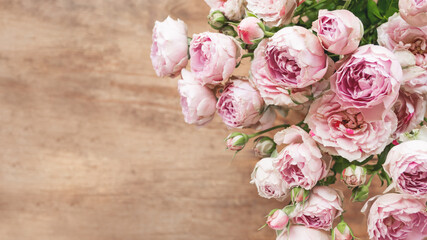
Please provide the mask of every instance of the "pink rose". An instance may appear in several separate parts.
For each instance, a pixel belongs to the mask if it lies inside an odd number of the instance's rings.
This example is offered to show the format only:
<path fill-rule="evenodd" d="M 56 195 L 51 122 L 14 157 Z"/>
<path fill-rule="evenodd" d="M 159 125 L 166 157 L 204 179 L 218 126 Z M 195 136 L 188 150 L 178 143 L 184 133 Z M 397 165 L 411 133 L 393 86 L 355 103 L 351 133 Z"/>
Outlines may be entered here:
<path fill-rule="evenodd" d="M 284 28 L 277 32 L 274 36 L 267 40 L 264 52 L 264 56 L 266 63 L 266 71 L 269 77 L 280 86 L 291 88 L 303 88 L 321 80 L 327 72 L 329 64 L 328 59 L 319 41 L 315 35 L 303 27 L 295 26 Z"/>
<path fill-rule="evenodd" d="M 377 29 L 378 33 L 378 43 L 383 46 L 392 51 L 396 51 L 407 50 L 413 54 L 415 58 L 415 64 L 421 67 L 427 68 L 427 51 L 426 47 L 427 41 L 427 27 L 418 27 L 412 26 L 406 23 L 397 13 L 389 18 L 387 22 L 383 24 Z"/>
<path fill-rule="evenodd" d="M 392 193 L 380 196 L 373 204 L 369 212 L 368 219 L 368 232 L 371 240 L 384 240 L 388 239 L 399 240 L 420 240 L 427 235 L 427 215 L 424 202 L 399 194 Z"/>
<path fill-rule="evenodd" d="M 385 163 L 383 166 L 386 171 L 393 180 L 392 184 L 399 192 L 420 198 L 422 197 L 427 198 L 427 142 L 419 140 L 409 141 L 400 144 L 392 148 L 388 155 Z"/>
<path fill-rule="evenodd" d="M 274 198 L 281 201 L 285 199 L 289 191 L 289 190 L 285 182 L 281 179 L 281 175 L 273 165 L 273 158 L 264 158 L 257 163 L 252 173 L 251 178 L 251 184 L 255 184 L 258 190 L 259 196 L 270 199 Z"/>
<path fill-rule="evenodd" d="M 383 47 L 372 45 L 366 45 L 359 48 L 353 55 L 343 62 L 343 64 L 331 78 L 331 88 L 337 95 L 340 100 L 342 106 L 347 108 L 352 107 L 359 109 L 363 112 L 366 120 L 378 120 L 383 118 L 386 113 L 390 110 L 398 97 L 402 72 L 399 62 L 392 52 Z"/>
<path fill-rule="evenodd" d="M 394 106 L 394 111 L 396 115 L 398 120 L 398 124 L 397 129 L 395 134 L 399 134 L 403 133 L 408 132 L 417 127 L 423 120 L 424 116 L 426 112 L 426 101 L 421 95 L 415 94 L 411 94 L 401 90 L 399 94 L 398 100 L 396 102 Z"/>
<path fill-rule="evenodd" d="M 212 10 L 218 10 L 224 13 L 224 14 L 228 19 L 233 21 L 237 21 L 241 20 L 244 16 L 245 12 L 245 1 L 243 0 L 205 0 L 206 3 L 210 6 Z"/>
<path fill-rule="evenodd" d="M 195 80 L 193 74 L 185 69 L 183 69 L 181 74 L 183 79 L 178 81 L 178 89 L 181 96 L 181 100 L 182 112 L 184 116 L 185 122 L 189 124 L 194 124 L 200 126 L 205 124 L 212 120 L 214 116 L 216 109 L 216 98 L 213 93 L 209 88 L 202 86 L 199 82 Z"/>
<path fill-rule="evenodd" d="M 179 19 L 177 20 L 168 17 L 162 22 L 156 21 L 153 30 L 151 52 L 150 56 L 154 70 L 159 77 L 171 76 L 172 77 L 179 73 L 181 69 L 185 68 L 188 62 L 188 57 L 187 53 L 188 49 L 187 40 L 187 27 L 185 23 Z"/>
<path fill-rule="evenodd" d="M 282 231 L 282 233 L 275 239 L 278 240 L 330 240 L 330 234 L 326 232 L 303 226 L 298 225 L 294 225 L 290 227 L 289 233 L 286 231 Z"/>
<path fill-rule="evenodd" d="M 190 45 L 191 69 L 194 74 L 196 79 L 200 81 L 203 85 L 208 84 L 214 85 L 220 83 L 224 80 L 227 80 L 231 75 L 241 58 L 242 49 L 238 43 L 232 38 L 223 34 L 206 32 L 204 33 L 194 35 Z"/>
<path fill-rule="evenodd" d="M 253 44 L 253 42 L 251 41 L 264 37 L 264 32 L 258 24 L 262 21 L 254 17 L 247 17 L 241 21 L 237 28 L 239 37 L 247 44 Z"/>
<path fill-rule="evenodd" d="M 305 120 L 311 130 L 310 134 L 314 137 L 312 138 L 319 143 L 322 149 L 332 155 L 339 155 L 351 161 L 362 161 L 371 155 L 378 154 L 382 152 L 387 145 L 391 142 L 390 138 L 391 134 L 395 132 L 397 125 L 397 119 L 395 114 L 391 111 L 386 112 L 384 119 L 369 121 L 363 113 L 359 109 L 353 108 L 345 109 L 342 103 L 333 92 L 329 92 L 313 102 Z"/>
<path fill-rule="evenodd" d="M 218 101 L 216 106 L 218 113 L 222 118 L 223 122 L 230 128 L 255 127 L 261 125 L 264 129 L 269 127 L 273 124 L 275 117 L 274 110 L 270 109 L 264 112 L 265 104 L 258 91 L 244 78 L 234 79 L 227 83 Z"/>
<path fill-rule="evenodd" d="M 251 70 L 250 79 L 254 86 L 256 86 L 267 105 L 272 105 L 294 107 L 300 104 L 303 104 L 320 95 L 325 89 L 329 87 L 329 81 L 326 80 L 317 82 L 310 86 L 302 88 L 291 88 L 285 87 L 279 82 L 272 79 L 268 73 L 268 68 L 265 54 L 265 50 L 268 40 L 264 39 L 258 46 L 254 53 L 255 53 L 254 58 L 251 64 Z M 328 67 L 328 72 L 332 72 L 333 68 L 332 63 Z"/>
<path fill-rule="evenodd" d="M 352 53 L 357 49 L 364 34 L 363 25 L 359 18 L 357 17 L 351 12 L 347 10 L 336 10 L 332 11 L 324 10 L 320 10 L 318 19 L 313 24 L 313 31 L 317 32 L 317 35 L 323 46 L 329 52 L 341 55 Z"/>
<path fill-rule="evenodd" d="M 247 7 L 249 11 L 250 11 L 265 21 L 267 26 L 272 27 L 285 25 L 290 23 L 294 12 L 298 4 L 298 0 L 247 0 Z"/>
<path fill-rule="evenodd" d="M 267 223 L 270 228 L 274 230 L 281 230 L 285 229 L 289 221 L 289 218 L 283 210 L 278 209 L 270 216 L 268 216 Z"/>
<path fill-rule="evenodd" d="M 413 66 L 408 68 L 403 69 L 403 76 L 402 87 L 405 91 L 422 95 L 427 96 L 427 70 L 417 66 Z"/>
<path fill-rule="evenodd" d="M 412 25 L 417 26 L 423 26 L 427 25 L 427 1 L 425 0 L 399 0 L 399 10 L 400 14 L 405 21 Z"/>
<path fill-rule="evenodd" d="M 332 188 L 324 186 L 318 186 L 313 188 L 309 199 L 303 207 L 303 208 L 298 210 L 293 219 L 294 222 L 298 224 L 303 224 L 307 227 L 318 229 L 331 230 L 334 219 L 340 216 L 343 212 L 342 205 L 343 197 L 337 191 Z"/>
<path fill-rule="evenodd" d="M 310 189 L 314 187 L 318 181 L 327 175 L 327 167 L 325 163 L 322 159 L 322 154 L 314 141 L 309 134 L 302 129 L 296 126 L 293 126 L 277 133 L 274 138 L 275 142 L 279 145 L 284 144 L 289 144 L 282 150 L 274 161 L 275 168 L 279 170 L 283 180 L 290 188 L 299 186 L 305 189 Z"/>

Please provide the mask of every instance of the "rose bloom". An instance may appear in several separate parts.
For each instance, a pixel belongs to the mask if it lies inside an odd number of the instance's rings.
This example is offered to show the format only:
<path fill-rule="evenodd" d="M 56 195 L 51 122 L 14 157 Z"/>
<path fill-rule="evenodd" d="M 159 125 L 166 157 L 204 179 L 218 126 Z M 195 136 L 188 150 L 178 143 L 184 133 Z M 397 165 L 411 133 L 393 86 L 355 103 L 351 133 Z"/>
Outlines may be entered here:
<path fill-rule="evenodd" d="M 348 59 L 343 61 L 342 65 L 338 70 L 331 78 L 331 88 L 336 94 L 341 101 L 341 105 L 347 108 L 352 107 L 360 109 L 365 114 L 365 119 L 376 120 L 382 119 L 395 102 L 399 93 L 400 83 L 402 76 L 402 71 L 399 62 L 392 52 L 383 47 L 372 45 L 366 45 L 361 47 Z"/>
<path fill-rule="evenodd" d="M 424 116 L 426 112 L 426 100 L 422 96 L 415 93 L 411 94 L 401 90 L 399 94 L 398 100 L 396 102 L 394 106 L 394 111 L 397 117 L 398 121 L 397 129 L 395 134 L 399 134 L 403 133 L 408 132 L 417 127 L 423 120 Z"/>
<path fill-rule="evenodd" d="M 283 230 L 287 225 L 289 221 L 289 217 L 287 216 L 285 212 L 280 209 L 278 209 L 270 216 L 268 216 L 267 223 L 270 228 L 274 230 Z"/>
<path fill-rule="evenodd" d="M 272 27 L 285 25 L 290 23 L 293 16 L 295 10 L 298 5 L 298 0 L 247 0 L 247 7 L 249 11 L 250 11 L 262 19 L 263 19 L 267 26 Z"/>
<path fill-rule="evenodd" d="M 274 161 L 275 168 L 278 169 L 284 181 L 290 188 L 299 186 L 305 189 L 310 189 L 314 187 L 318 181 L 327 175 L 327 167 L 325 163 L 322 159 L 322 154 L 315 142 L 308 133 L 299 127 L 293 126 L 276 133 L 274 139 L 277 145 L 285 144 L 289 144 L 282 150 Z"/>
<path fill-rule="evenodd" d="M 250 80 L 253 84 L 258 89 L 266 104 L 287 107 L 294 107 L 307 102 L 312 98 L 318 97 L 323 91 L 329 87 L 329 81 L 324 80 L 315 83 L 310 86 L 302 88 L 291 88 L 285 87 L 279 82 L 272 79 L 268 73 L 268 69 L 265 51 L 268 40 L 264 39 L 258 46 L 254 53 L 254 58 L 251 64 Z M 328 67 L 328 72 L 333 72 L 333 62 Z M 324 76 L 328 75 L 328 73 Z"/>
<path fill-rule="evenodd" d="M 206 3 L 210 6 L 212 10 L 218 10 L 224 13 L 224 14 L 228 19 L 233 21 L 237 21 L 241 20 L 244 16 L 245 12 L 245 1 L 243 0 L 205 0 Z"/>
<path fill-rule="evenodd" d="M 174 20 L 168 16 L 163 22 L 156 21 L 153 30 L 151 52 L 150 56 L 154 70 L 159 77 L 171 76 L 172 77 L 179 73 L 181 69 L 185 68 L 188 62 L 188 57 L 187 53 L 188 49 L 187 40 L 187 26 L 182 20 Z"/>
<path fill-rule="evenodd" d="M 425 0 L 399 0 L 399 10 L 400 14 L 405 21 L 412 25 L 417 26 L 426 26 L 427 24 L 427 1 Z"/>
<path fill-rule="evenodd" d="M 273 123 L 275 119 L 275 114 L 273 110 L 269 108 L 266 112 L 264 112 L 265 104 L 258 91 L 244 78 L 234 79 L 227 83 L 218 101 L 216 106 L 218 114 L 222 117 L 223 122 L 230 128 L 234 128 L 253 127 L 257 126 L 261 123 L 263 129 L 270 127 Z M 267 123 L 262 124 L 264 119 Z"/>
<path fill-rule="evenodd" d="M 387 22 L 383 24 L 377 29 L 378 33 L 378 44 L 387 48 L 392 51 L 407 50 L 412 53 L 415 57 L 415 61 L 416 65 L 427 68 L 427 27 L 418 27 L 412 26 L 407 23 L 396 13 L 396 14 L 390 17 Z"/>
<path fill-rule="evenodd" d="M 392 148 L 388 155 L 385 163 L 383 166 L 387 173 L 393 180 L 392 184 L 399 192 L 419 198 L 427 198 L 427 142 L 418 140 L 413 141 L 408 141 L 400 144 Z"/>
<path fill-rule="evenodd" d="M 302 209 L 298 210 L 293 219 L 294 222 L 298 224 L 303 224 L 307 227 L 318 229 L 328 230 L 332 229 L 332 225 L 335 218 L 339 217 L 343 213 L 342 205 L 343 197 L 337 191 L 332 188 L 324 186 L 318 186 L 313 188 L 309 199 L 303 207 Z"/>
<path fill-rule="evenodd" d="M 191 69 L 194 74 L 196 79 L 200 81 L 203 85 L 208 84 L 213 85 L 221 83 L 224 80 L 228 79 L 241 59 L 242 49 L 238 43 L 232 38 L 224 34 L 205 32 L 206 33 L 195 34 L 190 44 Z"/>
<path fill-rule="evenodd" d="M 277 169 L 273 165 L 273 158 L 264 158 L 257 163 L 252 173 L 251 178 L 251 184 L 255 184 L 258 190 L 259 196 L 269 199 L 274 198 L 278 200 L 283 201 L 286 197 L 289 191 L 289 190 L 286 184 L 281 178 L 281 176 Z"/>
<path fill-rule="evenodd" d="M 178 89 L 181 96 L 181 100 L 182 112 L 184 116 L 185 122 L 189 124 L 194 124 L 200 126 L 205 124 L 209 122 L 213 119 L 216 109 L 216 98 L 213 93 L 209 88 L 202 86 L 199 82 L 195 80 L 193 74 L 185 69 L 183 69 L 181 74 L 183 79 L 178 81 Z"/>
<path fill-rule="evenodd" d="M 363 25 L 359 18 L 357 17 L 351 12 L 347 10 L 336 10 L 332 11 L 324 10 L 320 10 L 318 18 L 313 24 L 313 31 L 317 32 L 317 35 L 323 46 L 329 52 L 341 55 L 352 53 L 357 49 L 364 33 Z"/>
<path fill-rule="evenodd" d="M 373 204 L 369 212 L 368 219 L 368 231 L 370 239 L 375 240 L 420 240 L 427 235 L 427 214 L 425 208 L 425 203 L 401 194 L 391 193 L 380 196 Z"/>
<path fill-rule="evenodd" d="M 333 92 L 328 92 L 318 99 L 314 101 L 310 108 L 305 120 L 311 130 L 310 134 L 314 137 L 312 138 L 319 143 L 322 149 L 332 155 L 339 155 L 351 161 L 362 161 L 371 155 L 378 154 L 382 152 L 387 145 L 391 142 L 390 138 L 391 134 L 395 132 L 397 125 L 397 118 L 393 111 L 386 112 L 384 119 L 369 121 L 359 109 L 353 108 L 345 109 L 342 103 Z"/>
<path fill-rule="evenodd" d="M 282 233 L 275 239 L 278 240 L 329 240 L 331 239 L 330 234 L 324 231 L 319 230 L 298 225 L 294 225 L 289 228 L 289 233 L 286 231 L 282 231 Z"/>
<path fill-rule="evenodd" d="M 402 87 L 405 91 L 422 95 L 427 96 L 427 70 L 417 66 L 413 66 L 402 70 L 403 74 Z"/>
<path fill-rule="evenodd" d="M 317 37 L 312 32 L 302 27 L 295 26 L 283 28 L 267 41 L 264 52 L 264 56 L 266 63 L 267 75 L 280 86 L 291 88 L 303 88 L 321 80 L 325 75 L 328 69 L 329 61 Z"/>
<path fill-rule="evenodd" d="M 251 41 L 264 37 L 264 32 L 258 24 L 262 22 L 258 18 L 252 17 L 248 17 L 243 19 L 240 23 L 237 28 L 239 37 L 247 44 L 253 44 L 253 42 Z"/>

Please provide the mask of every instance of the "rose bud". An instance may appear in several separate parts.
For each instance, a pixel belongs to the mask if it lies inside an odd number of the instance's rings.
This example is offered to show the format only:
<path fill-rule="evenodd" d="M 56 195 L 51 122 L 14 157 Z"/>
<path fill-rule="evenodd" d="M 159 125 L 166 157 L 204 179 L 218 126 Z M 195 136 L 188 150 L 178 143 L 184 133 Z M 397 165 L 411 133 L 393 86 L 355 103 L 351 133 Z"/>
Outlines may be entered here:
<path fill-rule="evenodd" d="M 399 0 L 399 10 L 400 14 L 405 21 L 412 25 L 420 27 L 423 26 L 427 25 L 427 0 Z"/>
<path fill-rule="evenodd" d="M 273 158 L 264 158 L 257 163 L 251 175 L 251 184 L 255 184 L 258 190 L 259 196 L 269 199 L 274 198 L 280 201 L 285 199 L 289 191 L 287 186 L 285 182 L 281 178 L 280 174 L 277 169 L 273 165 Z"/>
<path fill-rule="evenodd" d="M 227 147 L 227 149 L 234 151 L 238 151 L 242 150 L 245 146 L 249 139 L 249 138 L 246 134 L 237 132 L 233 132 L 235 133 L 232 133 L 225 139 Z"/>
<path fill-rule="evenodd" d="M 376 199 L 369 211 L 368 220 L 368 227 L 369 239 L 378 240 L 388 239 L 397 240 L 419 240 L 424 239 L 427 234 L 427 215 L 425 201 L 418 200 L 406 195 L 393 193 L 383 195 Z"/>
<path fill-rule="evenodd" d="M 367 185 L 362 185 L 355 188 L 353 189 L 352 193 L 352 197 L 353 201 L 357 202 L 361 202 L 366 201 L 369 195 L 369 186 Z"/>
<path fill-rule="evenodd" d="M 330 234 L 324 231 L 306 227 L 304 226 L 296 225 L 292 225 L 289 230 L 289 232 L 283 230 L 279 236 L 277 236 L 276 240 L 330 240 Z"/>
<path fill-rule="evenodd" d="M 154 70 L 159 77 L 176 76 L 182 69 L 186 67 L 188 60 L 187 26 L 182 20 L 174 20 L 168 16 L 163 22 L 156 21 L 153 30 L 151 51 L 150 56 Z"/>
<path fill-rule="evenodd" d="M 324 48 L 329 52 L 341 55 L 349 54 L 357 49 L 364 33 L 362 21 L 351 12 L 347 10 L 336 10 L 332 11 L 324 10 L 320 10 L 318 19 L 313 24 L 313 30 L 315 31 Z"/>
<path fill-rule="evenodd" d="M 270 228 L 274 230 L 281 230 L 285 229 L 289 221 L 289 217 L 287 216 L 285 212 L 280 209 L 277 209 L 272 215 L 268 216 L 267 223 Z"/>
<path fill-rule="evenodd" d="M 342 174 L 342 178 L 346 185 L 350 187 L 356 187 L 361 185 L 365 183 L 366 181 L 367 170 L 363 167 L 354 165 L 352 165 L 343 170 Z"/>
<path fill-rule="evenodd" d="M 226 23 L 226 19 L 222 12 L 218 10 L 214 11 L 212 11 L 208 16 L 208 22 L 211 27 L 217 30 L 218 30 L 223 27 Z"/>
<path fill-rule="evenodd" d="M 346 222 L 342 221 L 333 229 L 332 236 L 333 236 L 332 240 L 349 240 L 353 239 L 352 233 L 350 228 Z"/>
<path fill-rule="evenodd" d="M 182 79 L 178 81 L 178 90 L 181 96 L 181 103 L 182 111 L 186 123 L 201 126 L 211 121 L 213 118 L 216 111 L 216 98 L 211 90 L 207 86 L 202 86 L 200 82 L 194 79 L 193 74 L 185 69 L 183 69 L 181 73 Z"/>
<path fill-rule="evenodd" d="M 427 198 L 427 142 L 418 140 L 408 141 L 396 146 L 391 149 L 383 166 L 384 169 L 393 181 L 392 185 L 399 192 L 410 195 L 416 198 Z"/>
<path fill-rule="evenodd" d="M 259 39 L 264 37 L 264 32 L 258 24 L 262 21 L 255 17 L 247 17 L 241 21 L 237 28 L 238 28 L 238 34 L 241 39 L 247 44 L 253 44 L 253 40 Z"/>
<path fill-rule="evenodd" d="M 299 187 L 296 187 L 291 190 L 291 196 L 292 202 L 296 203 L 300 203 L 303 202 L 303 203 L 307 201 L 309 197 L 310 191 L 306 190 L 303 188 Z"/>
<path fill-rule="evenodd" d="M 253 149 L 256 157 L 261 158 L 270 157 L 272 153 L 276 148 L 276 143 L 269 137 L 264 136 L 257 138 L 255 141 Z"/>
<path fill-rule="evenodd" d="M 228 25 L 220 29 L 220 32 L 224 34 L 232 37 L 236 37 L 238 35 L 234 28 L 232 26 Z"/>

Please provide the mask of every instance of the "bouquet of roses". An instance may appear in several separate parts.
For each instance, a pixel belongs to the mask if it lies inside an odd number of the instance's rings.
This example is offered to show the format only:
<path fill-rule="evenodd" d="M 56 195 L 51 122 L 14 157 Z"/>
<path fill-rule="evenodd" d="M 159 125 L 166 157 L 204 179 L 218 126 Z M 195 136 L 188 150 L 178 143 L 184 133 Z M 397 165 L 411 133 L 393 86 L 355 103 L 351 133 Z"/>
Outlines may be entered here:
<path fill-rule="evenodd" d="M 277 232 L 277 240 L 328 239 L 355 239 L 354 234 L 343 218 L 343 193 L 331 187 L 339 176 L 352 192 L 352 201 L 367 201 L 372 180 L 376 176 L 388 186 L 384 194 L 370 199 L 362 210 L 368 212 L 368 232 L 371 239 L 422 239 L 427 236 L 427 121 L 425 117 L 427 100 L 427 0 L 209 0 L 204 0 L 211 8 L 208 18 L 209 25 L 219 32 L 206 32 L 187 37 L 187 28 L 184 22 L 168 18 L 162 22 L 156 22 L 153 31 L 151 54 L 153 66 L 159 77 L 181 76 L 178 85 L 184 118 L 187 123 L 201 126 L 211 122 L 216 112 L 229 129 L 253 128 L 260 132 L 249 134 L 241 132 L 231 133 L 226 139 L 227 148 L 237 153 L 243 149 L 250 140 L 254 140 L 254 152 L 261 160 L 256 164 L 250 182 L 255 185 L 261 197 L 281 200 L 291 199 L 283 209 L 274 209 L 268 214 L 266 224 Z M 274 126 L 278 114 L 286 115 L 289 110 L 302 112 L 306 118 L 294 125 L 284 124 Z M 251 58 L 250 71 L 247 76 L 234 76 L 233 72 L 240 64 L 243 58 Z M 272 139 L 261 134 L 280 129 Z M 334 220 L 341 215 L 341 221 L 334 227 Z M 185 69 L 190 58 L 190 70 Z"/>

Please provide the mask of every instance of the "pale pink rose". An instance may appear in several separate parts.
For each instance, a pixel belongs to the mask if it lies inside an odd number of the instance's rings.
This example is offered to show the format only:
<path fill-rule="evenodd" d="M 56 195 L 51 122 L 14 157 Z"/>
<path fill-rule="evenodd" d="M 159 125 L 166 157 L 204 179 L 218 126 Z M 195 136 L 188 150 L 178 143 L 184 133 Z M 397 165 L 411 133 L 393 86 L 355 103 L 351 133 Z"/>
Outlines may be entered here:
<path fill-rule="evenodd" d="M 274 215 L 269 216 L 267 220 L 267 223 L 270 228 L 274 230 L 281 230 L 285 229 L 289 221 L 289 218 L 284 211 L 283 211 L 279 209 L 272 214 Z"/>
<path fill-rule="evenodd" d="M 171 76 L 172 77 L 176 75 L 184 68 L 185 68 L 188 62 L 188 57 L 187 50 L 188 52 L 187 37 L 187 27 L 185 23 L 179 19 L 177 20 L 168 17 L 162 22 L 156 21 L 153 30 L 151 52 L 150 56 L 154 70 L 159 77 Z"/>
<path fill-rule="evenodd" d="M 419 198 L 427 198 L 427 142 L 419 140 L 405 142 L 393 147 L 387 156 L 386 162 L 383 166 L 386 171 L 393 180 L 393 185 L 399 192 Z"/>
<path fill-rule="evenodd" d="M 283 84 L 272 79 L 268 73 L 267 60 L 265 56 L 265 50 L 268 40 L 264 39 L 258 46 L 254 53 L 254 58 L 251 64 L 251 69 L 250 80 L 253 84 L 258 89 L 266 104 L 287 107 L 294 107 L 298 105 L 303 104 L 320 95 L 323 91 L 329 87 L 329 81 L 324 80 L 315 83 L 310 86 L 302 88 L 292 88 L 284 87 Z M 328 65 L 328 72 L 333 72 L 333 63 Z"/>
<path fill-rule="evenodd" d="M 427 24 L 427 0 L 399 0 L 399 10 L 400 14 L 405 21 L 415 26 L 426 26 Z"/>
<path fill-rule="evenodd" d="M 400 86 L 400 82 L 402 78 L 402 69 L 395 55 L 386 48 L 374 45 L 366 45 L 361 47 L 350 57 L 344 61 L 342 65 L 331 78 L 331 88 L 336 94 L 341 101 L 342 106 L 346 108 L 352 107 L 360 109 L 364 114 L 366 120 L 378 120 L 383 119 L 384 115 L 390 110 L 398 97 Z"/>
<path fill-rule="evenodd" d="M 422 95 L 427 96 L 427 70 L 417 66 L 413 66 L 408 68 L 403 69 L 403 74 L 402 87 L 405 91 Z"/>
<path fill-rule="evenodd" d="M 263 19 L 267 26 L 272 27 L 285 25 L 290 23 L 293 16 L 295 10 L 298 4 L 298 0 L 247 0 L 247 9 L 259 17 L 259 18 Z"/>
<path fill-rule="evenodd" d="M 259 196 L 269 199 L 274 198 L 281 201 L 285 199 L 289 191 L 289 190 L 286 184 L 281 178 L 281 176 L 277 169 L 273 165 L 273 158 L 264 158 L 257 163 L 252 173 L 251 178 L 251 184 L 255 184 L 258 190 Z"/>
<path fill-rule="evenodd" d="M 222 117 L 223 122 L 230 128 L 257 127 L 261 125 L 260 129 L 268 128 L 274 122 L 275 116 L 274 111 L 270 110 L 264 112 L 265 104 L 258 91 L 244 78 L 234 79 L 227 83 L 219 99 L 216 106 L 218 114 Z"/>
<path fill-rule="evenodd" d="M 414 54 L 415 60 L 415 64 L 426 69 L 427 69 L 427 26 L 423 27 L 418 27 L 412 26 L 407 23 L 396 13 L 396 14 L 390 17 L 387 22 L 383 24 L 377 29 L 378 33 L 378 44 L 387 48 L 392 51 L 407 50 Z"/>
<path fill-rule="evenodd" d="M 397 125 L 397 118 L 393 111 L 389 111 L 385 114 L 384 119 L 369 121 L 359 109 L 353 108 L 345 109 L 342 103 L 333 92 L 329 92 L 313 102 L 305 120 L 311 130 L 311 134 L 316 142 L 317 141 L 322 149 L 332 155 L 339 155 L 351 161 L 362 161 L 371 155 L 382 153 L 383 149 L 391 142 L 390 135 L 395 132 Z"/>
<path fill-rule="evenodd" d="M 380 196 L 373 204 L 369 212 L 368 219 L 368 232 L 371 240 L 423 240 L 427 235 L 427 214 L 425 208 L 425 203 L 401 194 L 391 193 Z"/>
<path fill-rule="evenodd" d="M 213 119 L 216 109 L 216 98 L 213 93 L 208 87 L 202 86 L 199 82 L 195 80 L 193 74 L 185 69 L 183 69 L 181 74 L 183 79 L 178 81 L 178 89 L 181 96 L 181 100 L 182 112 L 184 116 L 185 122 L 189 124 L 193 124 L 201 126 L 207 123 Z"/>
<path fill-rule="evenodd" d="M 302 27 L 294 26 L 292 27 L 286 27 L 277 32 L 274 36 L 268 39 L 263 53 L 266 63 L 266 72 L 272 81 L 278 84 L 277 85 L 289 88 L 303 88 L 321 80 L 328 71 L 329 61 L 317 37 L 312 32 Z"/>
<path fill-rule="evenodd" d="M 223 34 L 218 33 L 204 32 L 206 33 L 195 34 L 190 44 L 191 69 L 194 74 L 196 79 L 200 81 L 203 85 L 208 84 L 213 85 L 221 83 L 223 80 L 227 80 L 231 75 L 241 58 L 242 50 L 241 46 L 232 38 Z"/>
<path fill-rule="evenodd" d="M 426 100 L 421 95 L 414 93 L 408 93 L 400 89 L 399 97 L 394 106 L 394 111 L 397 117 L 398 121 L 397 129 L 395 133 L 397 135 L 403 133 L 408 132 L 417 127 L 423 120 L 424 116 L 426 112 Z"/>
<path fill-rule="evenodd" d="M 321 159 L 328 156 L 323 156 L 316 143 L 307 132 L 297 126 L 293 126 L 277 133 L 274 138 L 277 145 L 288 144 L 278 155 L 274 162 L 275 169 L 276 167 L 281 175 L 283 180 L 290 188 L 299 186 L 305 189 L 310 189 L 314 187 L 318 181 L 327 175 L 327 164 Z"/>
<path fill-rule="evenodd" d="M 361 185 L 365 183 L 366 181 L 367 170 L 364 167 L 352 165 L 343 170 L 342 174 L 342 178 L 345 184 L 350 187 L 356 187 Z"/>
<path fill-rule="evenodd" d="M 319 230 L 298 225 L 294 225 L 290 227 L 289 233 L 286 231 L 282 231 L 282 233 L 275 239 L 278 240 L 329 240 L 331 239 L 330 234 L 324 231 Z"/>
<path fill-rule="evenodd" d="M 324 10 L 320 10 L 319 13 L 318 20 L 313 22 L 313 31 L 317 32 L 317 35 L 323 46 L 329 52 L 341 55 L 352 53 L 357 49 L 364 34 L 363 25 L 359 18 L 357 17 L 351 12 L 347 10 L 336 10 L 332 11 Z"/>
<path fill-rule="evenodd" d="M 245 12 L 245 1 L 243 0 L 205 0 L 206 3 L 210 6 L 212 10 L 218 10 L 222 12 L 228 19 L 233 21 L 237 21 L 241 20 L 244 16 Z"/>
<path fill-rule="evenodd" d="M 262 21 L 254 17 L 247 17 L 241 21 L 237 28 L 239 37 L 247 44 L 253 44 L 253 42 L 251 41 L 264 37 L 264 32 L 258 24 Z"/>
<path fill-rule="evenodd" d="M 337 191 L 332 188 L 325 186 L 318 186 L 313 188 L 309 199 L 303 207 L 303 208 L 298 210 L 293 219 L 295 223 L 304 225 L 311 228 L 326 230 L 331 230 L 334 219 L 340 216 L 343 212 L 342 205 L 343 197 Z"/>

